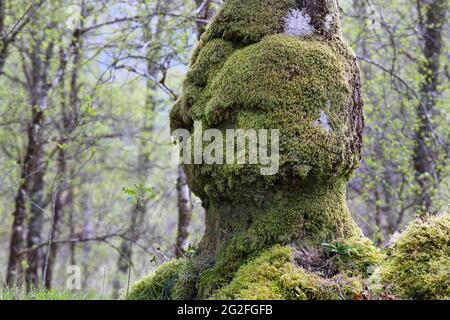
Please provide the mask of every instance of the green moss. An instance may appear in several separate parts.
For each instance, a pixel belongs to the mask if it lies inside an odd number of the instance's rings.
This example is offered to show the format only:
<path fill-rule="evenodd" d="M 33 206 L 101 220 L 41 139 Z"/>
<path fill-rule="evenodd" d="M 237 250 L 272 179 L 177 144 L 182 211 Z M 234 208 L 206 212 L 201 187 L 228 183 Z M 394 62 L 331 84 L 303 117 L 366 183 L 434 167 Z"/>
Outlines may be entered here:
<path fill-rule="evenodd" d="M 227 58 L 232 54 L 236 47 L 230 42 L 220 39 L 213 39 L 204 46 L 196 59 L 192 62 L 189 70 L 186 76 L 187 83 L 201 87 L 205 86 L 210 78 L 219 70 L 220 70 Z"/>
<path fill-rule="evenodd" d="M 253 300 L 266 299 L 270 300 L 279 299 L 299 300 L 312 299 L 353 299 L 356 294 L 362 291 L 362 281 L 357 278 L 351 278 L 343 274 L 329 278 L 325 278 L 304 269 L 295 265 L 291 248 L 277 245 L 263 253 L 255 259 L 240 268 L 231 283 L 218 291 L 213 297 L 216 299 L 236 299 Z"/>
<path fill-rule="evenodd" d="M 308 174 L 324 179 L 347 176 L 359 165 L 360 151 L 353 148 L 360 136 L 354 134 L 352 108 L 350 108 L 353 92 L 348 81 L 359 70 L 351 64 L 338 45 L 331 46 L 325 42 L 312 39 L 304 40 L 291 36 L 280 34 L 265 37 L 258 43 L 241 48 L 221 39 L 215 39 L 207 42 L 192 65 L 186 81 L 183 95 L 173 109 L 171 115 L 172 129 L 184 128 L 191 129 L 194 121 L 202 121 L 204 129 L 214 127 L 224 131 L 229 128 L 250 129 L 280 129 L 280 166 L 292 172 L 292 179 L 305 179 Z M 235 165 L 193 166 L 187 169 L 189 183 L 193 185 L 193 191 L 198 195 L 203 193 L 206 186 L 205 180 L 217 182 L 211 187 L 222 193 L 235 193 L 237 182 L 252 180 L 259 174 L 260 165 Z M 325 115 L 330 131 L 318 124 L 318 120 Z M 264 177 L 265 183 L 272 184 L 274 177 Z"/>
<path fill-rule="evenodd" d="M 424 222 L 419 219 L 411 223 L 405 231 L 401 233 L 388 249 L 388 257 L 385 263 L 379 267 L 371 278 L 372 289 L 375 294 L 388 294 L 401 299 L 450 299 L 450 214 L 447 213 L 437 217 L 433 217 Z"/>
<path fill-rule="evenodd" d="M 332 242 L 338 239 L 347 238 L 355 239 L 361 236 L 358 228 L 351 218 L 345 203 L 345 185 L 342 180 L 334 184 L 328 184 L 312 179 L 293 185 L 287 183 L 274 194 L 268 193 L 264 199 L 250 199 L 245 196 L 254 196 L 260 192 L 257 185 L 252 186 L 254 193 L 243 193 L 225 203 L 210 202 L 208 209 L 208 218 L 216 222 L 208 227 L 205 233 L 204 243 L 216 245 L 214 248 L 203 248 L 215 252 L 216 259 L 215 266 L 201 276 L 199 284 L 199 291 L 202 297 L 207 297 L 217 289 L 232 280 L 237 269 L 244 263 L 250 260 L 263 250 L 269 248 L 275 244 L 292 244 L 305 245 L 321 249 L 322 242 Z M 298 193 L 292 194 L 293 187 Z M 368 245 L 369 250 L 373 247 Z"/>
<path fill-rule="evenodd" d="M 283 18 L 289 10 L 295 8 L 296 4 L 296 0 L 249 0 L 245 1 L 237 0 L 227 0 L 224 5 L 223 8 L 210 25 L 207 33 L 207 37 L 222 38 L 226 40 L 230 40 L 247 44 L 257 42 L 263 37 L 267 35 L 279 33 L 283 31 Z"/>
<path fill-rule="evenodd" d="M 355 275 L 359 276 L 362 275 L 366 277 L 373 273 L 375 267 L 379 265 L 384 261 L 385 257 L 381 250 L 374 245 L 369 239 L 361 237 L 353 237 L 351 238 L 343 239 L 342 242 L 336 241 L 348 247 L 348 252 L 344 254 L 336 254 L 333 262 L 334 266 L 340 271 L 344 271 L 350 275 Z"/>
<path fill-rule="evenodd" d="M 195 272 L 190 261 L 186 259 L 171 260 L 158 268 L 156 272 L 144 277 L 132 285 L 128 297 L 129 300 L 171 300 L 188 299 L 192 298 L 193 293 L 191 292 L 196 286 L 191 284 L 195 281 Z M 121 298 L 125 298 L 124 293 Z"/>

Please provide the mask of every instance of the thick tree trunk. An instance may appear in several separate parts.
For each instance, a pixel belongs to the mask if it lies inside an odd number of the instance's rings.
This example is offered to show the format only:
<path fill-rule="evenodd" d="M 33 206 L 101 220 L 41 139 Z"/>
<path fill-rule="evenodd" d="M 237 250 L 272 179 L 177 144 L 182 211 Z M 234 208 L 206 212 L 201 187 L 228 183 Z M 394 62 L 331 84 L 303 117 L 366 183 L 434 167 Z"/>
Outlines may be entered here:
<path fill-rule="evenodd" d="M 171 128 L 193 130 L 195 121 L 201 121 L 204 129 L 217 129 L 224 137 L 229 129 L 255 130 L 268 133 L 273 163 L 279 170 L 270 175 L 264 175 L 260 145 L 259 164 L 184 164 L 186 179 L 193 193 L 200 197 L 205 208 L 205 234 L 194 257 L 176 260 L 162 267 L 161 276 L 136 286 L 129 296 L 134 297 L 185 299 L 219 297 L 246 298 L 245 289 L 254 298 L 290 298 L 296 282 L 298 292 L 305 298 L 312 297 L 311 293 L 298 287 L 303 278 L 313 277 L 316 283 L 328 283 L 324 286 L 338 292 L 335 280 L 328 279 L 343 271 L 339 278 L 343 278 L 347 267 L 327 268 L 320 273 L 313 273 L 329 263 L 323 244 L 340 246 L 344 243 L 351 247 L 360 246 L 361 252 L 367 253 L 375 251 L 372 244 L 364 238 L 349 212 L 346 203 L 346 185 L 351 174 L 359 166 L 362 144 L 363 123 L 360 73 L 355 56 L 341 34 L 337 2 L 333 0 L 304 1 L 276 0 L 228 0 L 213 21 L 195 49 L 182 96 L 173 107 L 171 114 Z M 157 291 L 169 281 L 176 281 L 169 293 Z M 256 264 L 256 270 L 246 274 L 245 268 L 250 264 Z M 370 258 L 364 256 L 362 265 L 370 264 Z M 226 148 L 228 152 L 236 153 L 235 148 Z M 285 285 L 294 287 L 287 289 L 280 287 Z M 261 278 L 265 271 L 268 278 Z M 240 279 L 244 282 L 241 292 Z M 260 267 L 258 256 L 263 260 Z"/>
<path fill-rule="evenodd" d="M 419 68 L 419 72 L 422 77 L 422 82 L 420 86 L 421 100 L 416 112 L 418 124 L 415 134 L 415 147 L 413 160 L 416 173 L 415 178 L 419 188 L 417 206 L 419 213 L 424 213 L 431 212 L 433 206 L 432 197 L 438 187 L 439 181 L 439 173 L 436 168 L 437 163 L 436 158 L 436 138 L 432 121 L 435 110 L 436 103 L 439 93 L 438 89 L 440 68 L 440 59 L 443 47 L 443 27 L 446 22 L 446 15 L 448 8 L 448 0 L 435 0 L 429 1 L 417 0 L 417 9 L 419 16 L 419 30 L 422 41 L 422 51 L 424 58 L 424 62 Z"/>

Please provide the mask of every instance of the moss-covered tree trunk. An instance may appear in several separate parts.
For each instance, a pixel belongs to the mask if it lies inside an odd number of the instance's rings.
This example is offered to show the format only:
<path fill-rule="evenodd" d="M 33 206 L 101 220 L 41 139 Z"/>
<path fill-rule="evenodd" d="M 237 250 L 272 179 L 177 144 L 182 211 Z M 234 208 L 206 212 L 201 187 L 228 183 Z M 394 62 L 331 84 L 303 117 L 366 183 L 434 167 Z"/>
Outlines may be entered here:
<path fill-rule="evenodd" d="M 279 129 L 279 169 L 275 175 L 260 175 L 262 165 L 216 164 L 185 164 L 185 170 L 188 183 L 192 191 L 201 198 L 206 211 L 206 231 L 196 253 L 190 257 L 165 264 L 154 274 L 136 283 L 131 290 L 130 298 L 159 299 L 197 298 L 338 299 L 352 298 L 363 290 L 363 280 L 372 271 L 370 267 L 380 262 L 381 254 L 363 235 L 351 217 L 346 204 L 346 186 L 350 176 L 360 162 L 363 125 L 360 73 L 354 54 L 342 36 L 336 0 L 303 1 L 299 0 L 228 0 L 206 30 L 194 52 L 182 95 L 171 112 L 171 129 L 186 129 L 195 134 L 195 121 L 201 121 L 204 130 L 215 128 L 225 134 L 227 129 Z"/>
<path fill-rule="evenodd" d="M 159 270 L 163 288 L 167 277 L 175 279 L 172 286 L 163 293 L 159 290 L 152 290 L 158 294 L 152 298 L 205 298 L 216 296 L 233 298 L 246 295 L 239 290 L 231 290 L 232 283 L 237 281 L 240 268 L 262 255 L 275 256 L 288 264 L 288 268 L 314 272 L 308 276 L 312 282 L 316 277 L 332 278 L 339 272 L 337 264 L 331 266 L 328 252 L 322 247 L 325 242 L 332 248 L 341 245 L 345 249 L 351 243 L 370 248 L 364 251 L 376 256 L 376 252 L 364 238 L 349 214 L 345 198 L 346 185 L 350 175 L 359 164 L 363 124 L 359 69 L 352 51 L 342 37 L 337 4 L 335 0 L 307 1 L 283 0 L 229 0 L 208 27 L 194 52 L 182 96 L 171 112 L 171 130 L 183 128 L 193 132 L 195 121 L 201 121 L 204 129 L 215 128 L 225 133 L 226 129 L 276 129 L 280 131 L 279 149 L 280 157 L 279 170 L 275 175 L 265 176 L 260 174 L 261 165 L 238 164 L 214 165 L 184 165 L 190 189 L 201 198 L 206 211 L 206 232 L 195 255 L 187 259 L 173 262 Z M 288 297 L 291 293 L 276 292 L 261 284 L 261 297 Z M 134 288 L 135 295 L 140 292 L 138 283 Z M 361 267 L 358 271 L 365 272 L 366 263 Z M 152 286 L 160 283 L 153 277 Z M 367 265 L 373 262 L 370 256 Z"/>

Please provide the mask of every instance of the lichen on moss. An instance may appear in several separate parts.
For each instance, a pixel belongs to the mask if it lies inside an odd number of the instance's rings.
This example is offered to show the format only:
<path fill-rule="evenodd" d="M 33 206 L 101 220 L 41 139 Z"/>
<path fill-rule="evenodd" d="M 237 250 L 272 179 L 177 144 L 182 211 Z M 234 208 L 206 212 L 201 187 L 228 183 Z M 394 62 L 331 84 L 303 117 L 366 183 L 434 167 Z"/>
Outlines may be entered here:
<path fill-rule="evenodd" d="M 450 299 L 450 214 L 446 213 L 429 219 L 425 222 L 418 218 L 409 225 L 406 230 L 397 237 L 390 246 L 387 251 L 388 256 L 386 260 L 375 272 L 371 278 L 371 287 L 374 295 L 388 294 L 400 299 Z"/>

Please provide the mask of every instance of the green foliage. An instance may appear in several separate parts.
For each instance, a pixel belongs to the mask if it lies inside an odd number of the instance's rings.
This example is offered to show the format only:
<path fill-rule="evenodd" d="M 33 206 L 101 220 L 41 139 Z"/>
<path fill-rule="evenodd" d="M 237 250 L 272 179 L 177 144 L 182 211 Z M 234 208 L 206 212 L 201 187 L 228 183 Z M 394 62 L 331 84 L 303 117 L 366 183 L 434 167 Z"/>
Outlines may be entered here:
<path fill-rule="evenodd" d="M 378 248 L 368 239 L 360 237 L 351 237 L 343 240 L 341 242 L 337 242 L 325 248 L 335 254 L 333 257 L 332 266 L 340 272 L 345 272 L 349 275 L 362 276 L 365 278 L 372 274 L 375 268 L 385 260 L 385 254 Z"/>
<path fill-rule="evenodd" d="M 328 253 L 340 255 L 350 255 L 352 249 L 353 248 L 345 244 L 338 242 L 333 243 L 335 244 L 323 243 L 322 245 L 326 250 Z"/>
<path fill-rule="evenodd" d="M 156 194 L 154 190 L 154 187 L 148 187 L 146 186 L 142 183 L 138 183 L 134 184 L 130 187 L 122 187 L 122 192 L 126 195 L 127 195 L 129 199 L 132 199 L 138 202 L 139 202 L 150 199 L 154 199 L 156 196 Z"/>
<path fill-rule="evenodd" d="M 450 299 L 450 214 L 446 213 L 436 217 L 431 217 L 426 221 L 417 219 L 409 225 L 405 231 L 398 235 L 388 249 L 388 256 L 386 260 L 375 272 L 371 278 L 372 289 L 375 294 L 389 294 L 401 299 Z"/>

